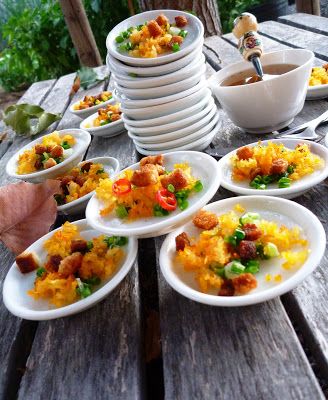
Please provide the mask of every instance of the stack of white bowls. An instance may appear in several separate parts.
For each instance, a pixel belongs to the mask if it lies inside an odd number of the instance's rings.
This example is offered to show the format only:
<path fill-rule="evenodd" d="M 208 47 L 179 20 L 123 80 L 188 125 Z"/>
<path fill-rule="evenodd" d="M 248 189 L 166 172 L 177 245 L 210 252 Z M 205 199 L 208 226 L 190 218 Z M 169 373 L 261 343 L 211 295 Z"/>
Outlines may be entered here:
<path fill-rule="evenodd" d="M 202 51 L 204 29 L 200 20 L 191 14 L 173 10 L 157 10 L 143 13 L 131 17 L 117 25 L 109 34 L 106 42 L 108 51 L 107 60 L 107 65 L 112 74 L 115 86 L 114 95 L 121 104 L 124 124 L 138 151 L 143 155 L 147 155 L 180 150 L 203 150 L 210 144 L 218 129 L 218 118 L 217 109 L 205 79 L 205 58 Z M 115 38 L 127 29 L 157 18 L 159 14 L 164 14 L 172 24 L 177 15 L 184 15 L 188 21 L 188 25 L 184 28 L 188 33 L 183 42 L 179 51 L 165 54 L 154 58 L 139 58 L 133 57 L 119 51 Z"/>

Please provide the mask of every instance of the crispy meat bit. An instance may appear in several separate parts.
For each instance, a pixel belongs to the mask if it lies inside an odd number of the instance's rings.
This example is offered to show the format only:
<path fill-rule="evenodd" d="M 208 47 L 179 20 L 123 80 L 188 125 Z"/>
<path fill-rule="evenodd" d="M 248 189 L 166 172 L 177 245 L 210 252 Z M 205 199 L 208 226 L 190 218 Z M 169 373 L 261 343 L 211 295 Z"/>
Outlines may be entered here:
<path fill-rule="evenodd" d="M 175 190 L 180 190 L 187 186 L 188 182 L 187 178 L 183 170 L 178 168 L 168 175 L 164 176 L 161 180 L 163 187 L 167 188 L 168 185 L 171 184 L 174 186 Z"/>
<path fill-rule="evenodd" d="M 180 45 L 183 41 L 183 38 L 180 36 L 173 36 L 169 43 L 167 45 L 168 48 L 171 49 L 172 49 L 173 45 L 176 43 Z"/>
<path fill-rule="evenodd" d="M 247 160 L 253 156 L 253 149 L 247 146 L 245 146 L 237 150 L 237 155 L 240 160 Z"/>
<path fill-rule="evenodd" d="M 80 252 L 76 252 L 66 257 L 61 261 L 59 265 L 58 272 L 64 276 L 68 276 L 72 274 L 75 274 L 81 266 L 82 262 L 83 256 Z"/>
<path fill-rule="evenodd" d="M 190 245 L 190 241 L 188 236 L 187 233 L 183 232 L 182 233 L 178 235 L 175 239 L 176 247 L 176 251 L 183 250 L 185 250 L 184 249 L 186 245 Z"/>
<path fill-rule="evenodd" d="M 161 26 L 166 26 L 169 22 L 168 18 L 163 14 L 161 14 L 156 18 L 156 22 Z"/>
<path fill-rule="evenodd" d="M 262 175 L 262 171 L 260 167 L 258 167 L 256 168 L 250 172 L 250 179 L 253 180 L 256 176 L 261 175 Z"/>
<path fill-rule="evenodd" d="M 255 259 L 257 255 L 256 250 L 256 246 L 254 242 L 249 240 L 242 240 L 239 244 L 237 249 L 238 253 L 242 259 L 247 260 Z"/>
<path fill-rule="evenodd" d="M 49 153 L 50 153 L 54 146 L 52 145 L 50 145 L 46 147 L 46 152 Z"/>
<path fill-rule="evenodd" d="M 82 176 L 77 176 L 79 177 L 74 178 L 74 181 L 81 187 L 82 187 L 86 180 L 86 178 Z"/>
<path fill-rule="evenodd" d="M 62 157 L 63 155 L 63 147 L 59 145 L 57 145 L 53 147 L 50 153 L 51 157 L 55 158 Z"/>
<path fill-rule="evenodd" d="M 60 255 L 55 255 L 51 256 L 48 256 L 47 259 L 45 266 L 44 266 L 47 271 L 52 272 L 57 272 L 62 258 Z"/>
<path fill-rule="evenodd" d="M 35 144 L 35 152 L 36 154 L 40 154 L 40 155 L 47 151 L 47 147 L 41 144 L 37 144 L 36 146 Z"/>
<path fill-rule="evenodd" d="M 61 181 L 61 187 L 64 189 L 70 182 L 74 180 L 74 177 L 69 175 L 67 175 L 60 179 Z"/>
<path fill-rule="evenodd" d="M 188 23 L 188 21 L 186 17 L 181 15 L 180 15 L 176 17 L 175 18 L 176 26 L 180 28 L 185 27 Z"/>
<path fill-rule="evenodd" d="M 287 161 L 283 159 L 278 159 L 272 162 L 271 170 L 271 174 L 276 174 L 278 175 L 283 173 L 287 171 L 288 165 L 288 161 Z"/>
<path fill-rule="evenodd" d="M 132 184 L 139 187 L 143 187 L 151 185 L 157 183 L 159 178 L 158 172 L 156 166 L 152 164 L 147 164 L 142 167 L 141 170 L 136 170 L 133 174 L 131 181 Z"/>
<path fill-rule="evenodd" d="M 79 252 L 83 253 L 87 252 L 88 248 L 87 241 L 83 239 L 73 239 L 71 242 L 71 251 L 72 253 Z"/>
<path fill-rule="evenodd" d="M 57 165 L 57 163 L 53 158 L 49 158 L 44 164 L 44 168 L 47 169 L 52 167 L 56 165 Z"/>
<path fill-rule="evenodd" d="M 152 20 L 148 22 L 147 25 L 149 32 L 152 37 L 156 37 L 162 34 L 163 32 L 163 31 L 159 25 L 155 20 Z"/>
<path fill-rule="evenodd" d="M 164 156 L 162 155 L 158 155 L 154 156 L 149 156 L 145 157 L 140 160 L 140 167 L 141 167 L 147 164 L 152 164 L 157 165 L 157 164 L 162 166 L 164 161 Z"/>
<path fill-rule="evenodd" d="M 38 157 L 34 164 L 34 167 L 38 170 L 42 168 L 42 162 L 40 157 Z"/>
<path fill-rule="evenodd" d="M 222 285 L 218 293 L 219 296 L 233 296 L 235 292 L 234 286 L 233 285 L 232 280 L 228 279 L 230 280 L 225 280 Z"/>
<path fill-rule="evenodd" d="M 327 70 L 328 70 L 328 63 L 327 63 L 323 65 L 323 68 Z"/>
<path fill-rule="evenodd" d="M 262 231 L 258 228 L 256 224 L 252 224 L 248 223 L 243 226 L 243 229 L 245 233 L 245 240 L 252 241 L 254 241 L 260 238 L 262 234 Z"/>
<path fill-rule="evenodd" d="M 39 265 L 39 262 L 37 257 L 35 253 L 32 253 L 24 252 L 17 256 L 15 260 L 18 267 L 23 274 L 28 273 L 37 269 Z"/>
<path fill-rule="evenodd" d="M 93 164 L 90 160 L 89 162 L 86 162 L 81 165 L 81 171 L 84 172 L 88 172 Z"/>
<path fill-rule="evenodd" d="M 252 274 L 248 273 L 244 273 L 235 278 L 232 279 L 232 284 L 234 288 L 236 294 L 238 294 L 242 295 L 247 293 L 253 289 L 257 288 L 257 281 L 255 277 Z"/>
<path fill-rule="evenodd" d="M 216 214 L 203 210 L 199 210 L 193 219 L 193 223 L 196 227 L 207 230 L 213 229 L 214 227 L 218 225 L 218 218 Z"/>
<path fill-rule="evenodd" d="M 113 122 L 121 119 L 121 118 L 120 114 L 116 113 L 112 113 L 114 114 L 111 114 L 111 121 Z"/>

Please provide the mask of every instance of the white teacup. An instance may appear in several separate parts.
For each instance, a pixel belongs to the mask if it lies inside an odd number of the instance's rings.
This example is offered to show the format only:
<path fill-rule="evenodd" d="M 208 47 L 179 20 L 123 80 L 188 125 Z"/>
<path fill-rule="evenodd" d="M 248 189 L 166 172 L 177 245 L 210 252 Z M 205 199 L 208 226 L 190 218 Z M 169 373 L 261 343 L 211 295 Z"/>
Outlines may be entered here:
<path fill-rule="evenodd" d="M 208 81 L 209 86 L 217 98 L 231 120 L 238 126 L 247 132 L 256 133 L 268 133 L 275 130 L 280 129 L 290 124 L 303 107 L 314 57 L 313 51 L 301 49 L 290 49 L 264 54 L 261 58 L 262 65 L 287 64 L 297 65 L 298 67 L 288 72 L 270 79 L 247 85 L 231 86 L 221 86 L 220 84 L 227 78 L 240 72 L 248 70 L 253 66 L 250 62 L 243 61 L 228 66 L 217 72 L 210 77 Z"/>

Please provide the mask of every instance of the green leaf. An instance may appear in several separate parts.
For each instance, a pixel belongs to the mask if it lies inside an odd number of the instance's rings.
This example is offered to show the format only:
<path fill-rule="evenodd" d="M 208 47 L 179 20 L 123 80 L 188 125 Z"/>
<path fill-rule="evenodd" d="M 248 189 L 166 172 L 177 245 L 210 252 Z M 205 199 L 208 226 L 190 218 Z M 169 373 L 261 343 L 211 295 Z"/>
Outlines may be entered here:
<path fill-rule="evenodd" d="M 93 68 L 85 67 L 80 67 L 82 68 L 77 71 L 77 75 L 80 79 L 80 86 L 85 90 L 91 87 L 100 82 L 104 81 L 107 77 L 103 78 L 104 79 L 99 79 Z"/>

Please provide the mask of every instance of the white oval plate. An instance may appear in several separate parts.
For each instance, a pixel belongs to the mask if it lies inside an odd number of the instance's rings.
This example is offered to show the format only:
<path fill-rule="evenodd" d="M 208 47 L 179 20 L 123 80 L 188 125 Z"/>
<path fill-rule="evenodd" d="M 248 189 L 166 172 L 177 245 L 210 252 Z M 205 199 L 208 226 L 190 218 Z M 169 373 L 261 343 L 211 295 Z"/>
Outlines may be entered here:
<path fill-rule="evenodd" d="M 280 267 L 276 260 L 268 261 L 265 267 L 256 276 L 259 286 L 246 295 L 229 297 L 207 294 L 200 292 L 192 274 L 184 270 L 182 266 L 178 266 L 174 263 L 175 249 L 175 237 L 183 231 L 195 237 L 200 231 L 190 222 L 168 235 L 162 246 L 159 259 L 162 274 L 170 286 L 185 297 L 197 302 L 214 306 L 242 306 L 260 303 L 281 295 L 293 289 L 299 284 L 317 267 L 325 252 L 326 240 L 325 232 L 318 218 L 306 208 L 294 202 L 276 197 L 258 196 L 251 196 L 247 197 L 237 197 L 221 200 L 207 205 L 204 209 L 219 214 L 228 212 L 237 204 L 241 204 L 248 211 L 261 213 L 262 217 L 285 225 L 290 228 L 296 225 L 302 229 L 304 235 L 309 242 L 310 255 L 301 268 L 295 271 L 287 271 Z M 278 273 L 283 276 L 283 281 L 279 284 L 265 281 L 266 273 L 274 274 Z"/>
<path fill-rule="evenodd" d="M 69 203 L 64 204 L 57 207 L 59 213 L 68 215 L 71 214 L 75 214 L 83 212 L 85 210 L 87 203 L 94 193 L 93 191 Z M 110 157 L 97 157 L 82 161 L 85 162 L 91 161 L 94 163 L 99 163 L 103 165 L 104 169 L 109 175 L 111 177 L 115 175 L 119 172 L 120 168 L 119 162 L 116 158 Z"/>
<path fill-rule="evenodd" d="M 53 179 L 71 169 L 82 160 L 91 140 L 90 134 L 86 131 L 82 129 L 65 129 L 57 131 L 61 137 L 62 136 L 69 134 L 75 137 L 76 141 L 75 145 L 72 147 L 73 153 L 62 162 L 48 169 L 28 174 L 17 174 L 18 160 L 20 154 L 30 149 L 35 145 L 41 143 L 44 136 L 48 136 L 49 134 L 43 136 L 27 144 L 12 156 L 9 160 L 6 166 L 6 171 L 9 176 L 19 179 L 34 183 L 42 182 L 47 179 Z"/>
<path fill-rule="evenodd" d="M 88 223 L 96 229 L 108 234 L 110 233 L 114 235 L 142 237 L 142 238 L 159 236 L 167 233 L 184 223 L 200 208 L 204 206 L 215 194 L 220 184 L 220 179 L 219 170 L 217 164 L 213 158 L 205 154 L 196 152 L 176 152 L 164 155 L 164 164 L 170 171 L 176 163 L 188 162 L 192 169 L 193 176 L 202 181 L 204 187 L 202 191 L 193 195 L 188 199 L 189 203 L 189 207 L 183 211 L 177 209 L 167 217 L 157 217 L 145 218 L 130 222 L 123 221 L 115 216 L 101 217 L 99 211 L 104 207 L 101 201 L 94 195 L 88 203 L 86 211 L 86 216 Z M 139 162 L 126 169 L 135 170 L 139 168 Z"/>
<path fill-rule="evenodd" d="M 5 279 L 3 287 L 3 300 L 5 305 L 10 312 L 18 317 L 30 320 L 49 320 L 64 317 L 78 313 L 91 307 L 100 301 L 110 293 L 124 278 L 130 270 L 135 260 L 137 253 L 137 240 L 133 238 L 129 238 L 129 242 L 124 248 L 126 253 L 123 262 L 112 277 L 103 285 L 91 295 L 72 304 L 59 308 L 49 305 L 48 301 L 44 300 L 35 300 L 27 294 L 27 291 L 33 288 L 36 272 L 36 270 L 27 274 L 22 274 L 14 262 Z M 60 228 L 50 232 L 31 245 L 26 251 L 35 252 L 39 257 L 41 262 L 45 262 L 46 254 L 42 244 Z M 101 232 L 94 230 L 88 225 L 86 219 L 74 222 L 73 224 L 78 226 L 82 237 L 89 240 L 102 234 Z"/>
<path fill-rule="evenodd" d="M 196 47 L 198 42 L 203 38 L 204 30 L 202 23 L 198 18 L 189 13 L 175 10 L 153 10 L 134 15 L 120 23 L 114 28 L 109 33 L 106 40 L 106 46 L 109 52 L 113 57 L 131 65 L 142 66 L 151 66 L 169 63 L 182 58 L 189 53 Z M 170 23 L 175 22 L 174 18 L 179 15 L 185 16 L 188 20 L 188 24 L 185 28 L 188 32 L 188 33 L 181 46 L 180 51 L 160 55 L 155 58 L 140 58 L 129 56 L 127 52 L 123 53 L 119 51 L 115 38 L 120 35 L 121 32 L 126 30 L 131 27 L 135 27 L 156 18 L 162 13 L 169 19 Z"/>
<path fill-rule="evenodd" d="M 101 137 L 111 137 L 116 136 L 120 134 L 125 130 L 124 125 L 122 118 L 118 120 L 102 126 L 94 127 L 91 125 L 93 125 L 93 121 L 98 117 L 98 113 L 95 113 L 90 116 L 81 122 L 80 127 L 80 128 L 85 130 L 89 132 L 91 135 Z M 90 125 L 92 126 L 87 128 L 86 125 Z"/>
<path fill-rule="evenodd" d="M 269 141 L 275 143 L 281 143 L 286 147 L 290 149 L 294 149 L 298 143 L 305 143 L 309 145 L 312 152 L 322 158 L 325 164 L 323 169 L 316 170 L 315 172 L 310 175 L 306 176 L 299 180 L 293 182 L 289 188 L 278 188 L 276 183 L 269 185 L 270 189 L 261 190 L 252 188 L 249 186 L 249 182 L 234 182 L 231 177 L 231 172 L 230 159 L 232 155 L 236 153 L 237 149 L 224 156 L 218 163 L 222 174 L 222 186 L 227 189 L 235 193 L 243 195 L 258 195 L 277 196 L 289 199 L 299 196 L 328 177 L 328 149 L 317 143 L 304 140 L 290 139 L 272 139 L 261 142 L 266 145 Z M 258 142 L 247 145 L 252 147 L 258 144 Z"/>
<path fill-rule="evenodd" d="M 322 84 L 324 85 L 310 86 L 308 87 L 306 96 L 306 100 L 314 100 L 323 99 L 328 97 L 328 84 Z"/>
<path fill-rule="evenodd" d="M 115 103 L 115 100 L 113 96 L 112 97 L 112 98 L 107 101 L 89 108 L 81 110 L 74 110 L 74 106 L 78 104 L 80 101 L 80 100 L 74 103 L 69 107 L 69 111 L 73 114 L 81 118 L 86 118 L 91 115 L 93 114 L 100 108 L 106 107 L 106 105 Z M 108 90 L 111 91 L 112 93 L 112 90 Z"/>

